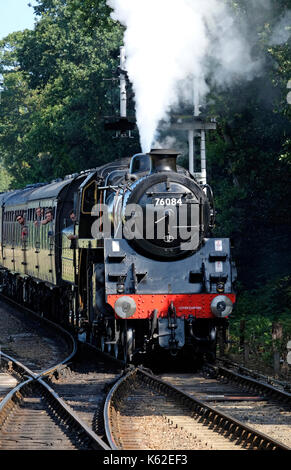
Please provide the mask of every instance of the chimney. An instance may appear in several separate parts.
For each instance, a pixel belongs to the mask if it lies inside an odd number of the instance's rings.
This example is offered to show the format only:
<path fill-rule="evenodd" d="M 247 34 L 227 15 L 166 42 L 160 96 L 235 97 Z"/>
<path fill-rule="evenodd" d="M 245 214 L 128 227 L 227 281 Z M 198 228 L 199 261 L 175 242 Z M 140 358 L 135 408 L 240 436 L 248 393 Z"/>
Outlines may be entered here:
<path fill-rule="evenodd" d="M 174 150 L 160 149 L 152 149 L 149 154 L 151 161 L 151 174 L 161 172 L 177 172 L 177 158 L 180 153 Z"/>

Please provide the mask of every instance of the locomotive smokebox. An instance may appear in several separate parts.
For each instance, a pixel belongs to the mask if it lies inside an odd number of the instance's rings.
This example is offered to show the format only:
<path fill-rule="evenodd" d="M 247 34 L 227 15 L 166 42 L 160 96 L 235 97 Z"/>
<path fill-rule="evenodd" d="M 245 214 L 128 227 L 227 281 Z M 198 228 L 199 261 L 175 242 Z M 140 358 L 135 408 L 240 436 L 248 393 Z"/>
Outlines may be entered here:
<path fill-rule="evenodd" d="M 153 149 L 149 154 L 151 161 L 151 174 L 162 172 L 177 172 L 177 158 L 180 153 L 175 150 L 163 149 Z"/>

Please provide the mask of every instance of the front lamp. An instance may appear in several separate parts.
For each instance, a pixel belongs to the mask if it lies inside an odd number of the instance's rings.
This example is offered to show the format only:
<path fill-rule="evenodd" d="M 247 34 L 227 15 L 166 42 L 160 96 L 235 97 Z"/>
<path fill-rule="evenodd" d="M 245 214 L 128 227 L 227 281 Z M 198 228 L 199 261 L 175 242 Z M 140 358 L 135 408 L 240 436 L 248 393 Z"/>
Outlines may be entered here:
<path fill-rule="evenodd" d="M 211 310 L 214 315 L 219 318 L 225 318 L 229 316 L 232 313 L 233 309 L 233 304 L 231 300 L 226 296 L 221 295 L 214 298 L 211 303 Z"/>
<path fill-rule="evenodd" d="M 136 303 L 131 297 L 125 296 L 122 297 L 118 298 L 114 306 L 116 314 L 122 319 L 127 319 L 131 317 L 135 314 L 136 310 Z"/>

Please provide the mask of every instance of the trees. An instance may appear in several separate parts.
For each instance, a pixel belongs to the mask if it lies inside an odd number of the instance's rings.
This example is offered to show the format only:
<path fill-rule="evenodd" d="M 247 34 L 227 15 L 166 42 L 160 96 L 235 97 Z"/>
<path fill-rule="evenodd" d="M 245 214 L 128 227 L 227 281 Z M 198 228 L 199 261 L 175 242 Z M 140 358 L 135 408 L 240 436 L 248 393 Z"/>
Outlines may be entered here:
<path fill-rule="evenodd" d="M 35 104 L 35 93 L 29 89 L 27 81 L 27 74 L 21 70 L 17 58 L 15 47 L 22 39 L 22 33 L 14 33 L 8 36 L 3 47 L 2 73 L 5 77 L 5 91 L 3 94 L 0 109 L 0 153 L 2 163 L 11 176 L 17 181 L 19 176 L 22 184 L 25 180 L 27 170 L 29 167 L 29 152 L 26 145 L 26 141 L 25 137 L 31 125 L 31 118 Z"/>
<path fill-rule="evenodd" d="M 255 15 L 250 24 L 256 31 L 257 39 L 254 53 L 261 58 L 263 66 L 260 74 L 250 82 L 239 81 L 224 91 L 212 89 L 211 113 L 218 117 L 218 132 L 209 138 L 208 149 L 208 161 L 209 173 L 216 198 L 216 206 L 218 211 L 216 235 L 231 236 L 234 241 L 236 259 L 239 270 L 240 285 L 237 312 L 251 314 L 256 314 L 259 307 L 267 316 L 271 311 L 275 316 L 284 313 L 278 296 L 270 298 L 269 294 L 271 285 L 275 289 L 285 278 L 290 287 L 291 254 L 289 249 L 291 238 L 291 220 L 290 211 L 291 189 L 290 185 L 291 169 L 290 135 L 291 127 L 290 118 L 291 108 L 287 101 L 287 84 L 291 77 L 290 46 L 290 39 L 282 42 L 275 40 L 278 28 L 285 16 L 286 8 L 291 6 L 289 2 L 273 2 L 276 8 L 272 10 L 273 16 L 268 21 L 254 22 Z M 251 1 L 237 2 L 246 7 Z M 248 289 L 252 289 L 252 303 L 248 293 Z M 266 309 L 268 301 L 262 302 L 263 297 L 271 301 Z"/>
<path fill-rule="evenodd" d="M 110 78 L 118 65 L 118 57 L 123 31 L 122 27 L 110 19 L 110 11 L 105 0 L 38 0 L 38 5 L 35 9 L 38 16 L 38 22 L 34 30 L 11 35 L 1 42 L 5 80 L 7 87 L 0 110 L 0 153 L 7 169 L 13 176 L 17 185 L 48 179 L 93 166 L 113 158 L 112 153 L 122 156 L 139 150 L 138 140 L 112 141 L 112 135 L 103 131 L 104 116 L 113 115 L 113 97 L 108 93 L 110 82 L 104 80 Z M 263 9 L 260 1 L 248 0 L 227 0 L 235 9 L 237 21 L 245 25 L 256 55 L 264 62 L 263 74 L 250 82 L 238 82 L 226 91 L 213 87 L 211 113 L 219 118 L 220 133 L 210 145 L 209 150 L 214 185 L 224 175 L 229 186 L 227 193 L 241 198 L 250 192 L 242 189 L 242 180 L 246 176 L 247 188 L 253 187 L 256 181 L 269 181 L 263 159 L 269 162 L 270 173 L 274 173 L 278 154 L 283 167 L 290 163 L 290 142 L 287 123 L 291 110 L 286 100 L 288 81 L 291 77 L 289 44 L 277 44 L 274 35 L 290 4 L 290 0 L 266 1 Z M 229 200 L 219 196 L 218 204 L 229 206 Z M 228 223 L 238 224 L 230 213 Z M 261 168 L 259 174 L 254 175 L 257 168 Z M 118 95 L 118 87 L 115 81 L 115 90 Z M 268 155 L 273 153 L 275 161 Z"/>
<path fill-rule="evenodd" d="M 61 177 L 68 173 L 83 170 L 113 159 L 117 153 L 122 156 L 128 152 L 124 142 L 116 142 L 112 145 L 112 135 L 103 131 L 104 116 L 112 114 L 110 96 L 106 94 L 109 82 L 103 80 L 110 78 L 117 67 L 122 33 L 121 27 L 110 19 L 105 1 L 89 2 L 79 2 L 75 0 L 40 0 L 36 10 L 39 20 L 34 30 L 11 35 L 2 42 L 1 46 L 4 53 L 5 81 L 7 88 L 1 108 L 0 151 L 6 167 L 14 177 L 13 185 L 18 187 L 30 182 L 50 180 L 55 177 Z M 130 142 L 129 149 L 138 150 L 137 140 Z"/>

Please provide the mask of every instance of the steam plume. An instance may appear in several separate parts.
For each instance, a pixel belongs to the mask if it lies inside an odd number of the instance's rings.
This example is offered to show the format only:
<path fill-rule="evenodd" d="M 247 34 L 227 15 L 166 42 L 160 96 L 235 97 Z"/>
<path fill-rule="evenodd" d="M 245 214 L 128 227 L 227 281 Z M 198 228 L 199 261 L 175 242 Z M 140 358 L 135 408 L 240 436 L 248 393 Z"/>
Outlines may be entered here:
<path fill-rule="evenodd" d="M 126 27 L 124 38 L 127 58 L 127 70 L 135 91 L 137 124 L 139 129 L 142 149 L 145 152 L 149 151 L 154 140 L 159 122 L 166 118 L 171 109 L 180 102 L 195 104 L 195 96 L 199 93 L 200 100 L 208 94 L 206 79 L 211 70 L 216 82 L 221 85 L 228 83 L 237 75 L 253 76 L 257 72 L 259 64 L 252 60 L 249 46 L 236 26 L 231 13 L 223 0 L 107 0 L 108 5 L 113 9 L 112 16 Z M 195 93 L 192 87 L 195 83 Z"/>

